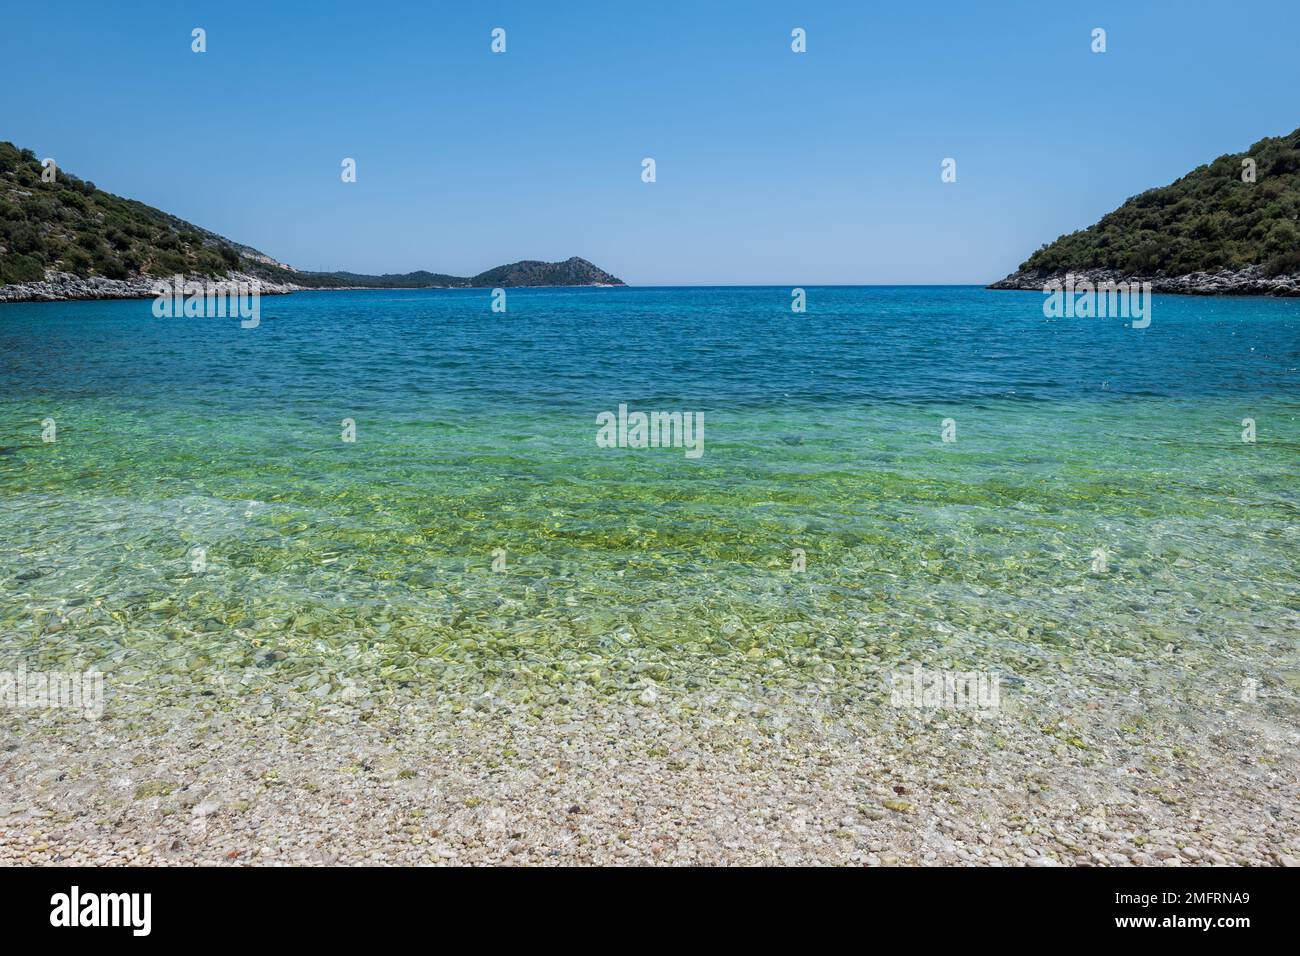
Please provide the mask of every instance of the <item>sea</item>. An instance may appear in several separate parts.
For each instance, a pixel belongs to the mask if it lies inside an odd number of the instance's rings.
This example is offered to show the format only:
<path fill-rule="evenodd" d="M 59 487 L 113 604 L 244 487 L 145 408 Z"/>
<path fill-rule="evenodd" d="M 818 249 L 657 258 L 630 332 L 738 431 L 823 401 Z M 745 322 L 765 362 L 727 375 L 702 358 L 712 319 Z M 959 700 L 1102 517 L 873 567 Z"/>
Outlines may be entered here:
<path fill-rule="evenodd" d="M 714 693 L 820 690 L 866 706 L 888 699 L 888 676 L 915 666 L 1001 675 L 1002 685 L 1261 700 L 1295 708 L 1300 627 L 1300 299 L 1153 297 L 1146 326 L 1121 318 L 1049 317 L 1041 293 L 965 287 L 806 287 L 799 312 L 790 287 L 508 289 L 495 301 L 491 290 L 322 291 L 263 297 L 254 328 L 236 318 L 155 317 L 151 300 L 0 304 L 0 670 L 104 671 L 110 694 L 169 694 L 178 701 L 283 688 L 321 700 L 394 690 L 435 699 L 491 699 L 540 710 L 583 694 L 635 703 Z"/>

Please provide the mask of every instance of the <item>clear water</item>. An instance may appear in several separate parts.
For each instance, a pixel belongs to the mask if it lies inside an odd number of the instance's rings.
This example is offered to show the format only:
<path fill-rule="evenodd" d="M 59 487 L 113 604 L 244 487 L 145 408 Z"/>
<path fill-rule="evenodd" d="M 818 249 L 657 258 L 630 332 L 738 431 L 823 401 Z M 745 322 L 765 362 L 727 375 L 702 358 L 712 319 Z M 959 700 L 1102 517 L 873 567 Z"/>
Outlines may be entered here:
<path fill-rule="evenodd" d="M 810 288 L 807 314 L 791 314 L 789 288 L 510 290 L 507 314 L 492 314 L 488 290 L 303 293 L 263 299 L 261 327 L 244 331 L 234 319 L 154 319 L 149 301 L 0 305 L 0 665 L 47 669 L 98 666 L 124 685 L 193 693 L 215 681 L 330 693 L 350 684 L 452 694 L 492 689 L 544 706 L 575 690 L 630 696 L 651 682 L 668 692 L 714 688 L 823 686 L 865 696 L 878 691 L 880 670 L 913 661 L 972 664 L 1032 684 L 1070 675 L 1107 688 L 1202 685 L 1227 694 L 1248 675 L 1294 692 L 1300 616 L 1300 300 L 1155 298 L 1151 327 L 1135 331 L 1122 319 L 1045 319 L 1039 294 L 960 288 Z M 704 411 L 705 450 L 597 448 L 596 416 L 623 403 L 642 411 Z M 356 420 L 356 443 L 341 441 L 342 419 Z M 1257 443 L 1241 441 L 1245 417 L 1256 420 Z M 941 441 L 943 419 L 955 419 L 957 441 Z M 57 441 L 42 442 L 44 419 L 56 420 Z M 505 549 L 505 572 L 492 571 L 493 550 Z M 1106 551 L 1106 572 L 1093 570 L 1094 550 Z"/>

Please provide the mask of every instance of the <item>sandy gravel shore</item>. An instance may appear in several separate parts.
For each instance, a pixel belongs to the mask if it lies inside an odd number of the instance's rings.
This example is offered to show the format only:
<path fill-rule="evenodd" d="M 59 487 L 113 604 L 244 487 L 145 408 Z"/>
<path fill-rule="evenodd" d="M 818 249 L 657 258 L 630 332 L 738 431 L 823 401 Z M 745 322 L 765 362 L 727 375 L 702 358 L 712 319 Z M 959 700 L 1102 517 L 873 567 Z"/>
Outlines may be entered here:
<path fill-rule="evenodd" d="M 827 696 L 755 702 L 737 695 L 606 703 L 579 700 L 539 713 L 484 697 L 461 709 L 414 696 L 365 696 L 323 703 L 290 693 L 271 702 L 216 695 L 171 705 L 139 697 L 129 710 L 119 699 L 98 722 L 59 711 L 0 712 L 0 864 L 654 864 L 1293 865 L 1300 854 L 1295 732 L 1258 706 L 1217 699 L 1207 715 L 1218 730 L 1172 706 L 1159 713 L 1134 698 L 1072 699 L 1055 688 L 1050 708 L 1029 689 L 1005 695 L 1000 715 L 977 720 L 970 713 L 922 712 Z"/>

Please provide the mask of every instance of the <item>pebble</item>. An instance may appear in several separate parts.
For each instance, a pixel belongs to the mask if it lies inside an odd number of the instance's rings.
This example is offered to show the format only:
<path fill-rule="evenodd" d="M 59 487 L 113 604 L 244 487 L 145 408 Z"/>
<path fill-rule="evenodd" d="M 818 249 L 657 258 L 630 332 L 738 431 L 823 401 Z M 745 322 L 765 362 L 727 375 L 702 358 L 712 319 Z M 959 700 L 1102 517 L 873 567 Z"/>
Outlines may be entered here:
<path fill-rule="evenodd" d="M 0 861 L 100 865 L 146 858 L 149 847 L 168 862 L 357 864 L 564 863 L 935 865 L 1176 865 L 1238 861 L 1253 865 L 1297 865 L 1288 806 L 1253 777 L 1258 765 L 1200 749 L 1192 733 L 1177 740 L 1205 772 L 1161 790 L 1179 789 L 1180 805 L 1199 809 L 1194 819 L 1153 797 L 1145 775 L 1117 773 L 1116 766 L 1146 766 L 1141 743 L 1128 736 L 1122 761 L 1059 766 L 1035 721 L 1022 730 L 1004 717 L 995 748 L 954 721 L 899 723 L 883 734 L 869 711 L 821 714 L 807 705 L 738 709 L 661 693 L 653 710 L 642 705 L 643 684 L 613 703 L 569 702 L 561 719 L 517 705 L 503 689 L 481 697 L 485 709 L 447 712 L 430 697 L 370 694 L 365 709 L 334 694 L 319 702 L 299 692 L 258 691 L 224 708 L 222 698 L 169 711 L 153 706 L 96 723 L 41 713 L 0 727 L 11 739 L 0 784 L 0 807 L 6 811 Z M 1047 784 L 1031 799 L 1024 790 L 1024 763 Z M 1112 828 L 1097 833 L 1079 820 L 1108 818 Z M 257 708 L 273 701 L 274 719 L 250 720 Z M 1085 802 L 1105 793 L 1108 814 Z M 260 680 L 279 672 L 247 665 Z M 1106 736 L 1101 726 L 1086 729 L 1089 740 Z"/>

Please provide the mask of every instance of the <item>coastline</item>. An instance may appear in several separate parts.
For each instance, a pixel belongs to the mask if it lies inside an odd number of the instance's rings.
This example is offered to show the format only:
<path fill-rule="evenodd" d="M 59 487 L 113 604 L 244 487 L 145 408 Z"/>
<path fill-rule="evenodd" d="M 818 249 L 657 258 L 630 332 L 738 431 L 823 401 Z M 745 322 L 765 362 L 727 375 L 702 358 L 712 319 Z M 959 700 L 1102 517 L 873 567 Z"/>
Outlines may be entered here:
<path fill-rule="evenodd" d="M 983 287 L 988 290 L 1043 291 L 1045 284 L 1054 280 L 1064 282 L 1069 275 L 1077 282 L 1090 282 L 1095 285 L 1107 282 L 1150 283 L 1153 293 L 1209 297 L 1218 296 L 1236 297 L 1261 296 L 1278 298 L 1300 297 L 1300 274 L 1267 277 L 1258 266 L 1237 272 L 1197 273 L 1176 277 L 1131 275 L 1114 270 L 1098 269 L 1056 273 L 1019 271 Z M 82 278 L 69 273 L 53 273 L 41 282 L 15 283 L 0 287 L 0 304 L 19 303 L 154 299 L 158 277 L 134 277 L 121 281 L 98 276 Z M 289 295 L 298 292 L 465 290 L 493 288 L 488 286 L 314 286 L 271 282 L 246 273 L 231 273 L 220 279 L 204 276 L 184 276 L 186 282 L 236 282 L 257 283 L 261 295 Z M 504 288 L 617 288 L 626 286 L 607 283 L 589 283 L 580 285 L 540 285 L 508 286 Z"/>
<path fill-rule="evenodd" d="M 13 303 L 88 301 L 138 299 L 152 299 L 156 297 L 155 287 L 160 282 L 171 283 L 168 277 L 141 276 L 118 280 L 98 276 L 82 278 L 69 273 L 52 272 L 42 282 L 18 283 L 0 286 L 0 304 Z M 183 276 L 184 281 L 197 283 L 226 282 L 257 283 L 261 295 L 287 295 L 297 292 L 307 292 L 421 290 L 487 289 L 491 286 L 308 286 L 291 283 L 275 283 L 247 273 L 232 272 L 221 278 L 197 275 Z M 506 288 L 619 288 L 611 283 L 591 283 L 578 286 L 510 286 Z"/>
<path fill-rule="evenodd" d="M 1154 293 L 1199 296 L 1247 296 L 1300 297 L 1300 274 L 1267 276 L 1261 266 L 1252 266 L 1242 270 L 1221 270 L 1215 273 L 1200 272 L 1177 276 L 1127 274 L 1117 270 L 1093 269 L 1065 272 L 1020 270 L 984 287 L 991 290 L 1020 290 L 1043 292 L 1045 284 L 1054 280 L 1062 282 L 1072 275 L 1077 285 L 1081 280 L 1095 285 L 1107 282 L 1149 284 Z"/>
<path fill-rule="evenodd" d="M 12 284 L 0 287 L 0 303 L 85 301 L 131 299 L 152 299 L 157 297 L 156 287 L 160 282 L 170 286 L 171 279 L 163 277 L 134 277 L 121 281 L 98 276 L 81 278 L 69 273 L 56 272 L 47 274 L 46 279 L 40 282 Z M 297 286 L 267 282 L 249 274 L 232 272 L 219 279 L 208 276 L 187 275 L 182 278 L 186 282 L 207 283 L 211 282 L 244 283 L 258 283 L 261 294 L 270 295 L 288 294 L 306 288 Z"/>

